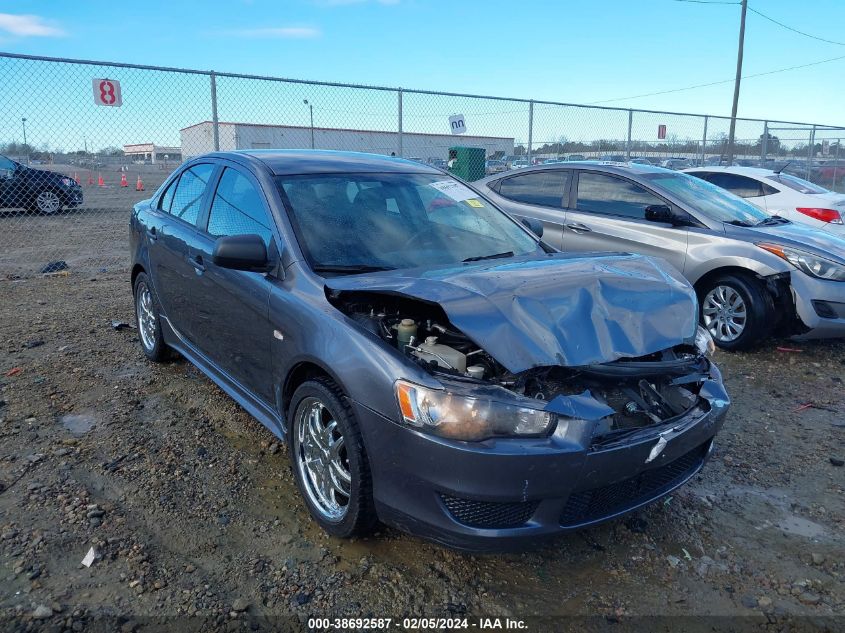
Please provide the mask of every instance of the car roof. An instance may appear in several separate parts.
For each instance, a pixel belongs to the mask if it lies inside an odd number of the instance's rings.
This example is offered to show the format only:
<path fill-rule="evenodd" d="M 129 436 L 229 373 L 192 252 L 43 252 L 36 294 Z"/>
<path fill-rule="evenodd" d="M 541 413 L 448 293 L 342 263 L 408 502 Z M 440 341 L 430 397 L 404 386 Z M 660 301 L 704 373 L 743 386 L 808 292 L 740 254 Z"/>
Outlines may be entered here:
<path fill-rule="evenodd" d="M 443 174 L 440 170 L 427 166 L 419 162 L 396 157 L 359 152 L 323 150 L 267 150 L 244 150 L 210 153 L 206 157 L 231 159 L 240 162 L 260 162 L 276 176 L 285 175 L 343 173 L 418 173 Z"/>
<path fill-rule="evenodd" d="M 663 173 L 676 174 L 681 172 L 656 166 L 650 164 L 589 160 L 583 161 L 564 161 L 548 164 L 543 164 L 492 175 L 473 183 L 474 185 L 487 183 L 510 177 L 529 173 L 556 170 L 593 170 L 625 176 L 632 177 Z"/>
<path fill-rule="evenodd" d="M 769 169 L 754 167 L 730 166 L 705 166 L 703 167 L 691 168 L 683 171 L 690 173 L 699 172 L 720 172 L 731 173 L 753 177 L 764 178 L 778 173 Z"/>

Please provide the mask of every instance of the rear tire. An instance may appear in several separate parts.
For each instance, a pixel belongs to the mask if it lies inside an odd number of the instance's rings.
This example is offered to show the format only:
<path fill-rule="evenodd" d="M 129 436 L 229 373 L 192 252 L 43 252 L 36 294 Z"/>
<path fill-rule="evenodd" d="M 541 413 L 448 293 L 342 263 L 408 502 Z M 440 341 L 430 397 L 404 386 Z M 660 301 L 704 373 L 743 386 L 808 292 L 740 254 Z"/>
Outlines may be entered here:
<path fill-rule="evenodd" d="M 133 289 L 137 328 L 142 349 L 149 360 L 156 362 L 161 362 L 167 359 L 170 351 L 162 336 L 159 305 L 146 273 L 139 273 L 135 280 Z"/>
<path fill-rule="evenodd" d="M 710 280 L 699 289 L 700 319 L 702 325 L 712 334 L 716 346 L 729 351 L 750 349 L 770 336 L 776 324 L 776 318 L 773 298 L 760 281 L 749 275 L 737 274 L 724 274 Z"/>
<path fill-rule="evenodd" d="M 378 524 L 372 494 L 372 482 L 366 451 L 354 412 L 339 387 L 328 378 L 317 378 L 303 383 L 294 392 L 288 412 L 288 428 L 289 454 L 296 483 L 312 517 L 326 532 L 335 537 L 346 538 L 367 535 Z"/>

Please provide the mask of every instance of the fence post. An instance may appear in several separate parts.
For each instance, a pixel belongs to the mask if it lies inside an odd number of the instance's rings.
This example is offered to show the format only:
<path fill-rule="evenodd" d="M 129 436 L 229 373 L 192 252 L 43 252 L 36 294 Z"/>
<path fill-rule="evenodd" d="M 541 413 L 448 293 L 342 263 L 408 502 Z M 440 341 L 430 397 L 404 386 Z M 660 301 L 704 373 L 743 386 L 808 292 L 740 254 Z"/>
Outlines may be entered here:
<path fill-rule="evenodd" d="M 761 144 L 761 159 L 764 160 L 766 159 L 768 147 L 768 139 L 769 135 L 768 128 L 768 121 L 764 121 L 764 127 L 762 139 Z"/>
<path fill-rule="evenodd" d="M 704 166 L 706 158 L 705 157 L 706 149 L 707 135 L 709 116 L 705 115 L 704 120 L 703 133 L 701 151 L 701 166 Z"/>
<path fill-rule="evenodd" d="M 214 71 L 211 71 L 210 75 L 211 95 L 212 119 L 213 133 L 214 151 L 220 151 L 219 134 L 219 126 L 217 106 L 217 98 L 216 75 Z"/>
<path fill-rule="evenodd" d="M 811 171 L 814 154 L 815 137 L 816 127 L 814 124 L 810 133 L 810 140 L 808 148 L 808 160 L 806 174 L 806 179 L 810 180 Z"/>
<path fill-rule="evenodd" d="M 631 155 L 632 133 L 633 110 L 629 109 L 626 148 L 626 160 L 630 160 Z"/>
<path fill-rule="evenodd" d="M 529 167 L 532 163 L 532 153 L 533 131 L 533 117 L 534 103 L 533 99 L 529 101 L 529 115 L 528 138 L 528 144 L 527 159 L 529 163 Z"/>
<path fill-rule="evenodd" d="M 398 90 L 398 156 L 403 158 L 403 91 L 401 87 Z"/>
<path fill-rule="evenodd" d="M 837 139 L 836 151 L 835 154 L 832 181 L 831 188 L 834 192 L 836 185 L 837 171 L 840 151 L 841 139 Z"/>

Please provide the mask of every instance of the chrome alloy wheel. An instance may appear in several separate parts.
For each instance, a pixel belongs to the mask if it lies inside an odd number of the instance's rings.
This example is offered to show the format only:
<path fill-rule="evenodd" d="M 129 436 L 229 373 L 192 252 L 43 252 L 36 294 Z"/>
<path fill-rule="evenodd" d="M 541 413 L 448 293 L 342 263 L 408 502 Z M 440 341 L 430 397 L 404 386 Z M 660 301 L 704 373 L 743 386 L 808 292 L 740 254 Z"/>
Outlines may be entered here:
<path fill-rule="evenodd" d="M 150 352 L 155 348 L 156 340 L 156 317 L 151 292 L 147 284 L 142 281 L 138 286 L 136 304 L 136 308 L 138 320 L 138 326 L 141 342 L 145 349 Z"/>
<path fill-rule="evenodd" d="M 38 211 L 45 214 L 51 214 L 57 212 L 61 207 L 61 201 L 58 195 L 54 191 L 43 191 L 37 195 L 35 202 Z"/>
<path fill-rule="evenodd" d="M 703 319 L 706 327 L 713 337 L 720 342 L 732 342 L 741 336 L 747 324 L 748 316 L 747 307 L 742 297 L 733 287 L 725 285 L 719 285 L 710 290 L 705 297 L 702 306 Z"/>
<path fill-rule="evenodd" d="M 331 413 L 317 398 L 307 397 L 298 407 L 293 448 L 299 473 L 310 501 L 325 519 L 332 522 L 340 522 L 347 513 L 351 491 L 351 475 L 345 445 L 345 440 L 338 424 Z"/>

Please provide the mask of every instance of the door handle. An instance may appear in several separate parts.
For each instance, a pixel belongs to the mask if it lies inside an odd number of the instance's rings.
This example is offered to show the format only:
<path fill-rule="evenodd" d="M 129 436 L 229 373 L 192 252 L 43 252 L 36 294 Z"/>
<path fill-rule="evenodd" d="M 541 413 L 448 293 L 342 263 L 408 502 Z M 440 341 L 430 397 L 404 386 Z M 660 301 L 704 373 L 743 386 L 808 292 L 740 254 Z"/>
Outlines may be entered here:
<path fill-rule="evenodd" d="M 203 259 L 201 255 L 197 255 L 196 257 L 189 257 L 188 259 L 191 265 L 194 267 L 197 274 L 200 274 L 206 270 L 206 268 L 203 262 Z"/>
<path fill-rule="evenodd" d="M 576 233 L 585 233 L 593 231 L 591 228 L 583 224 L 579 223 L 571 223 L 565 225 L 568 229 Z"/>
<path fill-rule="evenodd" d="M 150 241 L 155 242 L 157 239 L 157 232 L 155 227 L 154 226 L 147 229 L 146 233 L 147 237 Z"/>

